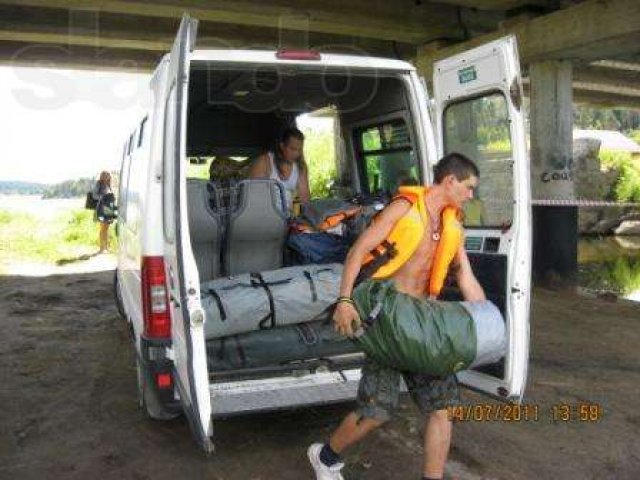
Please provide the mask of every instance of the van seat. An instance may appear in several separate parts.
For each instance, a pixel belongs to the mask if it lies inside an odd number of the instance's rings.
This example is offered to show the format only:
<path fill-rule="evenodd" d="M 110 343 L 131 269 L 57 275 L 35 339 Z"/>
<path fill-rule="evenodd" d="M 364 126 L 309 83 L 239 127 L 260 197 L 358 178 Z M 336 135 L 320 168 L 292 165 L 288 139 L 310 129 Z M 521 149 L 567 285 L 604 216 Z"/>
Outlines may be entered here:
<path fill-rule="evenodd" d="M 268 179 L 241 180 L 238 184 L 238 208 L 230 213 L 226 236 L 225 260 L 226 274 L 231 275 L 277 269 L 283 267 L 283 253 L 287 227 L 287 214 L 282 208 L 285 203 L 283 186 L 274 180 Z"/>
<path fill-rule="evenodd" d="M 221 276 L 221 268 L 220 263 L 223 231 L 224 225 L 223 217 L 216 207 L 217 203 L 214 193 L 208 187 L 207 180 L 195 179 L 187 179 L 188 221 L 193 253 L 198 268 L 200 281 L 206 281 Z"/>
<path fill-rule="evenodd" d="M 238 198 L 239 190 L 238 181 L 234 179 L 226 180 L 218 180 L 210 180 L 207 185 L 212 196 L 212 202 L 216 204 L 217 208 L 216 211 L 223 215 L 228 215 L 238 209 Z"/>

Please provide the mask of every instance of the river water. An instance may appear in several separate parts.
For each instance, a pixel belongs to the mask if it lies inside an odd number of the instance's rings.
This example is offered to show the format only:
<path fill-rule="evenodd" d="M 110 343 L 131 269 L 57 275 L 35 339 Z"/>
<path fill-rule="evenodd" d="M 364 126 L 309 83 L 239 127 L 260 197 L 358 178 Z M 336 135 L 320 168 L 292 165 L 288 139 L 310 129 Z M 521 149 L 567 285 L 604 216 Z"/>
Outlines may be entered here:
<path fill-rule="evenodd" d="M 640 236 L 626 236 L 624 237 L 583 238 L 578 242 L 578 278 L 579 286 L 587 291 L 600 292 L 610 292 L 622 297 L 640 302 Z"/>

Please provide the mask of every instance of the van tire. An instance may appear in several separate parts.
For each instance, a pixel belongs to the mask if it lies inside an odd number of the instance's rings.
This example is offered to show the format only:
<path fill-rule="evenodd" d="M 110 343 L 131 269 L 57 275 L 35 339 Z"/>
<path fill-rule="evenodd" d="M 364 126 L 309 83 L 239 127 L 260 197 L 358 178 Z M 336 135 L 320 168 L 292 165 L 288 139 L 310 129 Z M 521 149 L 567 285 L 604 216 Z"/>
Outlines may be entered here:
<path fill-rule="evenodd" d="M 141 364 L 140 360 L 136 358 L 136 362 L 138 385 L 138 391 L 139 405 L 147 414 L 151 418 L 155 420 L 171 420 L 177 418 L 181 413 L 169 411 L 162 405 L 158 399 L 155 391 L 149 380 L 150 376 L 147 370 Z"/>
<path fill-rule="evenodd" d="M 114 295 L 118 312 L 123 319 L 127 320 L 127 316 L 125 310 L 123 301 L 121 288 L 119 283 L 117 270 L 115 270 L 114 273 L 113 287 L 114 291 Z"/>

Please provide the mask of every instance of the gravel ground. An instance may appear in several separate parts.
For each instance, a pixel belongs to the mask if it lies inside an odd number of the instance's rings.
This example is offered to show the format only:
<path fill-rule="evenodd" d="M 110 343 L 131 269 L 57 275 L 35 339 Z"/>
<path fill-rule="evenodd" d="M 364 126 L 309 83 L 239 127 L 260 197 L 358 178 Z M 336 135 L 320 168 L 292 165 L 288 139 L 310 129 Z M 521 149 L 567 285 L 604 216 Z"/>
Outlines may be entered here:
<path fill-rule="evenodd" d="M 35 277 L 23 276 L 26 272 L 0 277 L 0 303 L 3 329 L 0 346 L 0 479 L 156 479 L 312 479 L 304 451 L 309 442 L 326 437 L 340 417 L 350 409 L 350 404 L 255 415 L 215 421 L 216 454 L 206 456 L 195 446 L 184 418 L 162 423 L 147 419 L 138 408 L 133 351 L 124 322 L 117 315 L 111 292 L 112 271 L 92 272 L 86 264 L 73 274 L 68 266 L 64 274 Z M 629 302 L 580 297 L 570 291 L 537 290 L 533 298 L 531 363 L 526 403 L 538 409 L 538 420 L 456 422 L 447 476 L 464 480 L 489 479 L 640 479 L 640 411 L 636 408 L 640 393 L 640 305 Z M 345 479 L 419 479 L 421 459 L 421 421 L 409 400 L 404 398 L 397 417 L 348 453 Z M 583 403 L 602 407 L 602 419 L 582 422 L 575 414 L 569 421 L 552 421 L 553 406 L 563 404 L 576 408 Z M 466 392 L 464 398 L 470 405 L 487 403 L 482 397 Z M 110 268 L 108 257 L 93 259 L 95 269 Z"/>

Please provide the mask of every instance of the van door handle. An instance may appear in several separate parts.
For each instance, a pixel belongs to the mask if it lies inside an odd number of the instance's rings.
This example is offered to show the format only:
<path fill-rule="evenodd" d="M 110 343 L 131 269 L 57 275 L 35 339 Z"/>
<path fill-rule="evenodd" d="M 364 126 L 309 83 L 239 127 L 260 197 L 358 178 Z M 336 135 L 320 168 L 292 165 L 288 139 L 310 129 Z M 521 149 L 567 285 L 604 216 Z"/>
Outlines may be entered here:
<path fill-rule="evenodd" d="M 170 293 L 169 298 L 170 296 L 170 302 L 173 303 L 174 303 L 175 307 L 178 308 L 180 307 L 180 304 L 178 300 L 173 294 L 174 293 Z"/>

